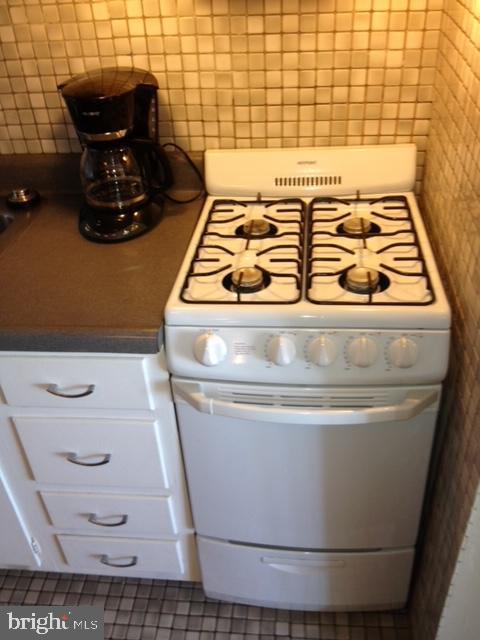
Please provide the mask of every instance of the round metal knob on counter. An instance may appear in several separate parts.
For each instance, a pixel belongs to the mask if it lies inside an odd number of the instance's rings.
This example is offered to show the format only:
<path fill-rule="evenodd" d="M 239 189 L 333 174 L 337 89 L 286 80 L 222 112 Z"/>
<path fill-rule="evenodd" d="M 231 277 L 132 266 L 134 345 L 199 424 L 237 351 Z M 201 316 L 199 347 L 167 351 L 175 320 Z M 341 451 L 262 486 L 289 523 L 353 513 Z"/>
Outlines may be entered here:
<path fill-rule="evenodd" d="M 268 343 L 267 348 L 267 355 L 270 361 L 279 366 L 285 366 L 290 364 L 295 360 L 296 354 L 296 350 L 295 343 L 287 336 L 274 336 Z"/>
<path fill-rule="evenodd" d="M 418 356 L 418 345 L 411 339 L 406 337 L 402 337 L 392 341 L 388 348 L 388 355 L 391 362 L 395 367 L 402 368 L 408 368 L 413 366 L 417 362 Z"/>
<path fill-rule="evenodd" d="M 378 349 L 374 340 L 366 336 L 362 336 L 351 341 L 347 348 L 348 357 L 350 362 L 355 366 L 365 368 L 371 366 L 377 360 Z"/>
<path fill-rule="evenodd" d="M 314 339 L 308 346 L 308 356 L 311 362 L 318 366 L 323 366 L 321 367 L 329 366 L 336 358 L 337 354 L 337 350 L 333 340 L 325 336 L 321 336 Z"/>
<path fill-rule="evenodd" d="M 215 366 L 221 363 L 227 357 L 227 347 L 225 342 L 221 337 L 214 333 L 204 333 L 197 337 L 194 344 L 194 355 L 198 362 L 206 366 Z"/>
<path fill-rule="evenodd" d="M 15 209 L 25 209 L 33 206 L 39 202 L 40 196 L 36 190 L 26 187 L 20 187 L 15 189 L 8 194 L 6 200 L 8 207 Z"/>

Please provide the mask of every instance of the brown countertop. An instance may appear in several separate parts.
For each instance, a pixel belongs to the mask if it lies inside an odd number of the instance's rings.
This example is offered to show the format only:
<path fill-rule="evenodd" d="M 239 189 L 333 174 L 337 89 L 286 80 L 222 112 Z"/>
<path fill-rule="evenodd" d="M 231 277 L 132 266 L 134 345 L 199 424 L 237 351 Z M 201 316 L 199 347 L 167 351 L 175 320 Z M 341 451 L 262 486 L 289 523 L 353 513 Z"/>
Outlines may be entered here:
<path fill-rule="evenodd" d="M 164 307 L 201 208 L 201 199 L 187 205 L 166 204 L 163 218 L 153 230 L 129 242 L 109 245 L 90 242 L 80 235 L 77 226 L 81 195 L 73 193 L 55 194 L 44 192 L 42 203 L 32 212 L 30 223 L 9 243 L 0 244 L 0 350 L 149 353 L 157 352 L 161 341 Z M 192 192 L 176 192 L 178 197 L 188 197 Z M 1 180 L 0 187 L 3 196 L 5 180 Z"/>

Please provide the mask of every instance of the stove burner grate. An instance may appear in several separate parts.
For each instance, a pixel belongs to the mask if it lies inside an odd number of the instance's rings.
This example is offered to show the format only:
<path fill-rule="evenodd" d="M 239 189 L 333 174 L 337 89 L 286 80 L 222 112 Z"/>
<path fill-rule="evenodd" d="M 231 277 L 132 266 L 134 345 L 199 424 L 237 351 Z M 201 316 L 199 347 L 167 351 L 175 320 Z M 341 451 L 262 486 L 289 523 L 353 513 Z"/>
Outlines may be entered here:
<path fill-rule="evenodd" d="M 394 195 L 371 199 L 361 197 L 357 194 L 357 198 L 347 199 L 321 197 L 312 199 L 309 209 L 307 288 L 306 297 L 311 303 L 333 305 L 337 304 L 356 305 L 361 304 L 422 306 L 434 303 L 435 297 L 407 198 L 402 195 Z M 389 289 L 393 281 L 385 272 L 398 276 L 406 283 L 414 282 L 420 278 L 424 280 L 425 296 L 422 300 L 396 298 L 392 295 L 388 300 L 377 295 Z M 348 284 L 347 271 L 363 268 L 363 253 L 373 256 L 382 256 L 382 261 L 373 260 L 373 264 L 378 264 L 378 283 L 374 286 L 356 287 Z M 330 297 L 321 295 L 325 288 L 321 283 L 331 282 L 332 277 L 337 277 L 340 288 L 349 293 L 358 294 L 358 301 L 352 298 L 344 299 L 339 293 Z M 345 264 L 347 254 L 358 257 L 359 263 Z M 410 264 L 404 269 L 399 269 L 394 265 L 398 260 Z M 394 255 L 403 250 L 412 250 L 413 256 Z M 390 237 L 399 239 L 382 246 L 382 240 Z M 335 270 L 327 268 L 328 263 L 338 263 L 339 268 Z M 359 210 L 368 212 L 367 225 L 362 219 L 364 215 Z M 394 230 L 384 230 L 381 221 L 388 227 L 393 225 Z M 332 231 L 328 225 L 338 223 Z"/>
<path fill-rule="evenodd" d="M 213 201 L 207 216 L 200 239 L 186 276 L 180 296 L 183 302 L 205 304 L 290 304 L 300 301 L 302 292 L 302 260 L 304 240 L 304 223 L 306 216 L 306 204 L 301 198 L 287 198 L 279 200 L 262 199 L 259 193 L 256 199 L 247 200 L 218 199 Z M 287 289 L 286 300 L 270 291 L 270 287 L 283 282 Z M 209 286 L 208 299 L 196 296 L 192 291 L 197 291 L 202 282 Z M 225 299 L 224 290 L 236 294 L 236 299 Z M 251 256 L 256 256 L 260 263 L 252 266 Z M 245 264 L 243 254 L 248 257 Z M 207 268 L 210 263 L 213 269 Z"/>

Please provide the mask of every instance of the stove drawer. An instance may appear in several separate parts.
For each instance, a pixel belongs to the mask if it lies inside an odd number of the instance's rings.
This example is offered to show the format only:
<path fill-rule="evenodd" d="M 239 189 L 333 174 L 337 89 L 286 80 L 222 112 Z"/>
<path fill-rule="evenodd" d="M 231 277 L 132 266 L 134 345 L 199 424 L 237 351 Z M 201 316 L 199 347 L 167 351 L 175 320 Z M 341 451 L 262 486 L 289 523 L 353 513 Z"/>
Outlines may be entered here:
<path fill-rule="evenodd" d="M 138 488 L 143 487 L 168 488 L 168 484 L 158 425 L 154 420 L 124 419 L 48 418 L 14 417 L 13 421 L 29 462 L 34 478 L 38 482 L 55 484 Z"/>
<path fill-rule="evenodd" d="M 56 356 L 31 355 L 25 356 L 5 356 L 0 359 L 0 386 L 9 405 L 23 407 L 46 407 L 67 409 L 80 408 L 153 409 L 154 403 L 149 390 L 146 373 L 146 357 L 136 356 L 92 356 L 80 354 L 73 356 L 60 355 Z"/>
<path fill-rule="evenodd" d="M 92 535 L 114 535 L 130 536 L 147 535 L 153 537 L 173 535 L 177 532 L 173 516 L 172 496 L 145 496 L 86 493 L 41 492 L 41 496 L 54 527 L 58 529 L 67 529 L 90 533 Z"/>
<path fill-rule="evenodd" d="M 197 537 L 204 590 L 210 597 L 262 606 L 309 610 L 336 610 L 395 609 L 403 606 L 406 602 L 414 553 L 413 549 L 394 550 L 390 551 L 337 553 L 287 551 L 276 548 L 245 546 L 206 538 Z"/>

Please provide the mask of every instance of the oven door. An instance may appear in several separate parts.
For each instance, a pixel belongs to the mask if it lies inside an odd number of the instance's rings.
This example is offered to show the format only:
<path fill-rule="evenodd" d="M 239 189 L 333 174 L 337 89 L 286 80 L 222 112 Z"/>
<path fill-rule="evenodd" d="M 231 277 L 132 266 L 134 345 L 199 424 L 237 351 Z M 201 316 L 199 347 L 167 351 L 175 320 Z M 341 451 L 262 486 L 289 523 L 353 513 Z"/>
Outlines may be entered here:
<path fill-rule="evenodd" d="M 410 546 L 415 543 L 422 504 L 440 392 L 440 386 L 402 387 L 353 387 L 347 388 L 278 386 L 204 382 L 172 378 L 173 387 L 196 530 L 202 536 L 252 544 L 306 549 L 365 550 Z"/>

